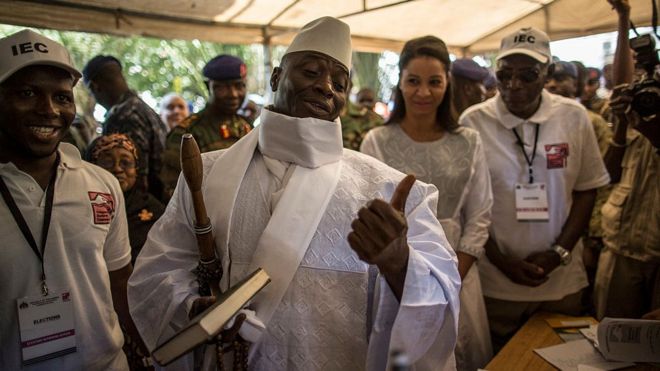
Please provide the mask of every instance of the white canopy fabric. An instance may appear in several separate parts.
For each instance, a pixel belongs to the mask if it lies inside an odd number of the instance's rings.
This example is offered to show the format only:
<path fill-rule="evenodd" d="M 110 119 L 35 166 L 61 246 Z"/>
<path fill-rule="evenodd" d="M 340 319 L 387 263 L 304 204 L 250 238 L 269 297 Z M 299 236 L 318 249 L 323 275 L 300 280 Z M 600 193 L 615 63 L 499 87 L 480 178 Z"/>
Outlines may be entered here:
<path fill-rule="evenodd" d="M 377 52 L 384 50 L 398 51 L 407 39 L 430 34 L 442 38 L 457 54 L 473 54 L 497 50 L 503 36 L 521 27 L 534 26 L 547 32 L 552 40 L 556 40 L 616 30 L 617 17 L 606 0 L 330 0 L 31 0 L 17 1 L 0 1 L 0 23 L 44 28 L 103 33 L 119 35 L 138 35 L 169 39 L 198 39 L 224 43 L 245 44 L 260 43 L 268 45 L 288 44 L 297 29 L 313 19 L 326 15 L 338 17 L 351 25 L 355 50 Z M 632 20 L 637 26 L 650 25 L 652 12 L 651 0 L 630 0 L 632 7 Z"/>

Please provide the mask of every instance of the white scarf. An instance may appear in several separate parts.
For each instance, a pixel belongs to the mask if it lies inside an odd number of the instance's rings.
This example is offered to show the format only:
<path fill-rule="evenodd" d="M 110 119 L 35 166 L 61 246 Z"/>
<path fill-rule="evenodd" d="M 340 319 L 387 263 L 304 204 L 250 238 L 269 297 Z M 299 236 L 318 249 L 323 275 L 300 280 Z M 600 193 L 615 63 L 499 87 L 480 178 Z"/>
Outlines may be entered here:
<path fill-rule="evenodd" d="M 263 108 L 260 118 L 258 146 L 261 153 L 265 156 L 273 158 L 278 160 L 296 164 L 308 168 L 314 168 L 341 160 L 342 154 L 342 138 L 341 125 L 338 119 L 333 122 L 314 118 L 298 118 L 280 114 Z"/>

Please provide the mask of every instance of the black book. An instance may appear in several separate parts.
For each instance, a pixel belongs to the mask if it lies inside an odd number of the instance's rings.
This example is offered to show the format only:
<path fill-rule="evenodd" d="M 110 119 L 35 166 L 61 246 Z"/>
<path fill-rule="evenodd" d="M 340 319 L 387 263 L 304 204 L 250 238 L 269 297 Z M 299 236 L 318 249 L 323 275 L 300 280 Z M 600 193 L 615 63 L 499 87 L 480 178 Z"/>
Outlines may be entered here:
<path fill-rule="evenodd" d="M 257 270 L 218 297 L 216 303 L 191 320 L 190 324 L 152 351 L 151 357 L 161 366 L 165 366 L 205 342 L 214 339 L 221 331 L 226 323 L 241 309 L 264 287 L 270 282 L 270 277 L 263 269 L 259 268 Z"/>

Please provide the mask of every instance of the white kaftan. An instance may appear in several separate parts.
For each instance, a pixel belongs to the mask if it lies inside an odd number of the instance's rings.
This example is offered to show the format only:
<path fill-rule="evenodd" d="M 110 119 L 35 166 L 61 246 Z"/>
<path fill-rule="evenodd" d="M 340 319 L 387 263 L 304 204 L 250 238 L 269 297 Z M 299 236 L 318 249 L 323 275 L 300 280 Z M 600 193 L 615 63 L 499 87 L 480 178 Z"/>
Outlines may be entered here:
<path fill-rule="evenodd" d="M 340 154 L 341 168 L 337 183 L 299 266 L 260 339 L 251 347 L 249 363 L 252 370 L 385 370 L 391 349 L 404 350 L 414 362 L 424 356 L 432 346 L 433 369 L 452 368 L 451 352 L 455 344 L 460 280 L 456 267 L 456 259 L 435 216 L 437 193 L 434 187 L 417 182 L 411 191 L 406 207 L 410 252 L 403 296 L 400 304 L 383 278 L 374 274 L 377 270 L 358 259 L 346 239 L 358 210 L 374 197 L 389 200 L 403 175 L 370 157 L 346 149 Z M 190 192 L 181 178 L 164 216 L 154 225 L 136 263 L 135 270 L 129 282 L 129 305 L 135 322 L 149 348 L 153 348 L 187 323 L 187 313 L 192 302 L 199 294 L 193 271 L 199 258 L 193 231 L 193 214 Z M 245 275 L 261 235 L 269 222 L 272 198 L 278 185 L 260 150 L 255 147 L 249 153 L 248 164 L 237 192 L 233 210 L 226 210 L 207 202 L 208 213 L 215 231 L 230 230 L 227 240 L 228 252 L 219 247 L 218 255 L 225 259 L 223 265 L 231 265 L 231 270 L 225 269 L 224 283 L 230 270 L 233 283 Z M 218 196 L 208 193 L 213 184 L 227 180 L 214 174 L 213 168 L 223 161 L 235 161 L 248 142 L 255 141 L 259 127 L 228 150 L 203 154 L 205 178 L 203 188 L 207 200 Z M 216 245 L 223 246 L 222 237 L 215 233 Z M 230 228 L 220 226 L 229 219 Z M 261 293 L 254 299 L 258 304 Z"/>
<path fill-rule="evenodd" d="M 368 133 L 361 146 L 361 151 L 378 159 L 402 172 L 413 174 L 420 180 L 436 186 L 439 192 L 437 215 L 452 247 L 456 250 L 473 256 L 477 259 L 483 255 L 490 222 L 490 214 L 493 201 L 487 164 L 484 155 L 480 138 L 475 130 L 467 128 L 460 128 L 454 133 L 447 133 L 440 139 L 429 142 L 418 142 L 411 139 L 402 129 L 399 124 L 390 124 L 372 130 Z M 460 295 L 461 307 L 456 355 L 457 369 L 462 370 L 474 370 L 484 367 L 492 357 L 492 349 L 484 302 L 476 265 L 473 265 L 464 279 Z"/>

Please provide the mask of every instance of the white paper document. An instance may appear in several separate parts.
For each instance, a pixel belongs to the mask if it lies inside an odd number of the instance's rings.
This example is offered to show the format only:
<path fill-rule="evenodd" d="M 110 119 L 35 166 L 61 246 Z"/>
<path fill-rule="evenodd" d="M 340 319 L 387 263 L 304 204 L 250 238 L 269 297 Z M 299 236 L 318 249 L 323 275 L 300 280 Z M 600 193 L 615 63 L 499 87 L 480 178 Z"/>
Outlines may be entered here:
<path fill-rule="evenodd" d="M 636 362 L 660 362 L 660 321 L 654 320 L 622 319 L 609 318 L 605 317 L 600 323 L 598 329 L 598 340 L 599 348 L 603 355 L 609 360 Z"/>
<path fill-rule="evenodd" d="M 623 362 L 607 362 L 588 340 L 583 339 L 562 344 L 533 350 L 539 355 L 554 366 L 563 371 L 594 370 L 613 370 L 633 366 L 633 363 Z"/>

